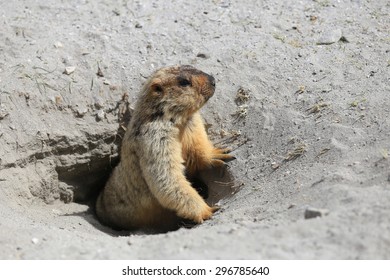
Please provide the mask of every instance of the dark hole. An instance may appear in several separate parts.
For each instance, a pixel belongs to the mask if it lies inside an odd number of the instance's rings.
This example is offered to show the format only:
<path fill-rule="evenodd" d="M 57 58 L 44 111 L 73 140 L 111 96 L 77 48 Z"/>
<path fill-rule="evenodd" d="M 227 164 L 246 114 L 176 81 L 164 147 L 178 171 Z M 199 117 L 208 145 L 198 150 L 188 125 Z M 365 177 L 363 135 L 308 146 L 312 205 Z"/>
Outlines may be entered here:
<path fill-rule="evenodd" d="M 110 175 L 114 167 L 118 164 L 119 160 L 117 156 L 113 158 L 108 157 L 98 162 L 92 162 L 86 166 L 78 165 L 76 170 L 70 169 L 64 170 L 57 168 L 57 171 L 59 180 L 69 186 L 69 187 L 73 193 L 73 201 L 77 203 L 86 204 L 90 205 L 98 195 L 104 186 Z"/>

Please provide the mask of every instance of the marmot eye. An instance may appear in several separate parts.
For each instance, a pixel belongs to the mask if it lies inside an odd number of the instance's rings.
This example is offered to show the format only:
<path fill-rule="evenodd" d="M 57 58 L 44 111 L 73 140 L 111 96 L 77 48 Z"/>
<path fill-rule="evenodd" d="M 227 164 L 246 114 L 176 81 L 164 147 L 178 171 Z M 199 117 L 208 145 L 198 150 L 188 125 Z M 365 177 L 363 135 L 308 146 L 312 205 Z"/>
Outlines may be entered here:
<path fill-rule="evenodd" d="M 191 83 L 188 79 L 180 77 L 178 79 L 178 84 L 182 87 L 191 86 Z"/>

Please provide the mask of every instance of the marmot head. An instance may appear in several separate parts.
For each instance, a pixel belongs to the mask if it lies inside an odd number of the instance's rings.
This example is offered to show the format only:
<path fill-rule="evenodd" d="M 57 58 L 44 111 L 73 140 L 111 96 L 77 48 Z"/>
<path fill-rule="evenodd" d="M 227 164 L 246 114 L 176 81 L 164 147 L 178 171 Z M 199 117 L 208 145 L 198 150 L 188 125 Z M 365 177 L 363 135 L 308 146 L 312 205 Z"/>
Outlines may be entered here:
<path fill-rule="evenodd" d="M 215 88 L 215 78 L 189 65 L 165 67 L 158 70 L 146 81 L 141 96 L 142 101 L 141 104 L 149 106 L 143 110 L 149 110 L 153 108 L 155 110 L 154 114 L 160 116 L 166 115 L 173 116 L 189 116 L 201 108 L 210 97 L 214 94 Z"/>

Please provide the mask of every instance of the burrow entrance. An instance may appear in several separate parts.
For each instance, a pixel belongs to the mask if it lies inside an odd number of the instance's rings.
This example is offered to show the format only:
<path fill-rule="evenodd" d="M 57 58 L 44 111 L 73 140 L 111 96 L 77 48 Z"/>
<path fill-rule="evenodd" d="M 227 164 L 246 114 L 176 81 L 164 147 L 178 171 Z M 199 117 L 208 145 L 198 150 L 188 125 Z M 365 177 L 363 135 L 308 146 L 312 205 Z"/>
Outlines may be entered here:
<path fill-rule="evenodd" d="M 87 149 L 78 149 L 77 156 L 73 155 L 68 155 L 71 157 L 77 157 L 70 160 L 70 164 L 57 165 L 56 170 L 58 175 L 60 191 L 60 199 L 66 203 L 73 202 L 88 205 L 94 214 L 95 212 L 95 203 L 98 195 L 105 185 L 112 171 L 119 162 L 119 157 L 122 140 L 125 132 L 125 128 L 131 117 L 131 110 L 125 102 L 126 108 L 118 111 L 123 113 L 119 115 L 119 127 L 116 134 L 95 135 L 86 137 L 87 141 L 85 145 L 89 148 Z M 238 186 L 228 166 L 202 171 L 195 179 L 190 180 L 193 186 L 206 201 L 210 205 L 217 205 L 219 201 L 230 197 L 238 191 Z"/>
<path fill-rule="evenodd" d="M 93 213 L 94 218 L 98 220 L 95 211 L 95 205 L 98 195 L 105 185 L 113 169 L 119 163 L 119 159 L 117 155 L 101 160 L 93 164 L 89 164 L 88 167 L 81 168 L 77 168 L 77 172 L 64 172 L 64 170 L 58 170 L 61 190 L 60 197 L 65 203 L 74 202 L 88 205 L 90 209 L 88 212 Z M 205 200 L 208 204 L 213 206 L 218 205 L 220 201 L 231 197 L 239 190 L 239 186 L 235 181 L 233 175 L 227 166 L 202 171 L 195 179 L 190 180 L 192 185 Z M 195 225 L 191 223 L 183 222 L 182 226 L 191 227 Z"/>

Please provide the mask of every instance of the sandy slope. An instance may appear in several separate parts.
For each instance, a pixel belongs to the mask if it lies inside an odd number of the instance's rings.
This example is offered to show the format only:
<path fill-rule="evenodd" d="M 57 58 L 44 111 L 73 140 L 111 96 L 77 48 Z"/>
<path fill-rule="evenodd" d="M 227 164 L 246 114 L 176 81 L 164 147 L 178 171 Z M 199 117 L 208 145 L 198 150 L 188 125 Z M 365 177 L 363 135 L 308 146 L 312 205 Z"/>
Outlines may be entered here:
<path fill-rule="evenodd" d="M 275 1 L 169 1 L 70 1 L 0 1 L 0 259 L 49 259 L 188 258 L 367 259 L 390 258 L 390 167 L 388 155 L 390 150 L 390 33 L 389 1 L 335 1 L 331 0 Z M 103 180 L 98 174 L 106 173 L 116 156 L 117 103 L 125 91 L 133 102 L 144 79 L 157 67 L 179 63 L 191 64 L 214 75 L 217 80 L 217 93 L 202 110 L 214 139 L 233 147 L 237 160 L 230 163 L 230 170 L 242 188 L 236 195 L 221 202 L 223 209 L 211 220 L 196 228 L 156 235 L 113 231 L 100 225 L 87 205 L 67 201 L 74 199 L 78 201 L 90 197 L 90 189 Z M 325 209 L 321 218 L 304 219 L 307 207 Z M 237 101 L 237 94 L 250 96 Z M 97 75 L 99 67 L 103 75 Z"/>

